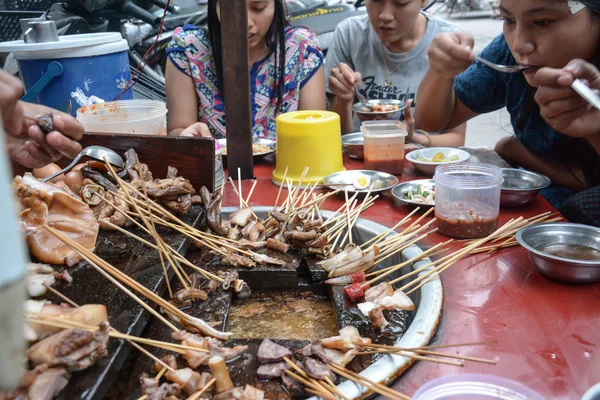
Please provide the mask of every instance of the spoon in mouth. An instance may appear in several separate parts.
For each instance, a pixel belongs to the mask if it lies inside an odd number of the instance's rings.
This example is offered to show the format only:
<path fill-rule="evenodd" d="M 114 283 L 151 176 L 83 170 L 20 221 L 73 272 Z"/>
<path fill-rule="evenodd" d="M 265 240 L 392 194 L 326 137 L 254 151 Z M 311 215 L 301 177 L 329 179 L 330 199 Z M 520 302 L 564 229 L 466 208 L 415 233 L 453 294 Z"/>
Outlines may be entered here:
<path fill-rule="evenodd" d="M 497 71 L 505 73 L 511 73 L 520 72 L 532 68 L 531 66 L 514 65 L 508 66 L 494 63 L 484 59 L 479 56 L 476 56 L 475 59 L 490 68 Z"/>

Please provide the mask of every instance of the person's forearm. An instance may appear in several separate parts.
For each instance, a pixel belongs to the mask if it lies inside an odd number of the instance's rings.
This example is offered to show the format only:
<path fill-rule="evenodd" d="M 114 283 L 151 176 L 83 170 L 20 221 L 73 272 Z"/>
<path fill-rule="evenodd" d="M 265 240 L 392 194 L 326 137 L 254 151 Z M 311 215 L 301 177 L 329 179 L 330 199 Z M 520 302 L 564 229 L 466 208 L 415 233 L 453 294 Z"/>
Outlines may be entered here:
<path fill-rule="evenodd" d="M 412 142 L 428 147 L 459 147 L 464 145 L 464 137 L 462 134 L 455 132 L 447 132 L 447 133 L 436 135 L 430 135 L 429 138 L 423 134 L 415 133 L 413 137 Z"/>
<path fill-rule="evenodd" d="M 419 87 L 418 94 L 419 103 L 416 109 L 415 118 L 418 127 L 427 131 L 437 132 L 445 130 L 453 115 L 455 106 L 454 79 L 443 78 L 429 70 Z"/>
<path fill-rule="evenodd" d="M 352 102 L 341 100 L 334 96 L 333 96 L 331 100 L 331 105 L 332 111 L 338 114 L 340 118 L 342 136 L 343 135 L 354 132 L 354 125 L 352 107 Z"/>
<path fill-rule="evenodd" d="M 167 135 L 170 136 L 180 136 L 181 134 L 185 129 L 186 128 L 174 128 L 170 130 L 169 130 Z"/>

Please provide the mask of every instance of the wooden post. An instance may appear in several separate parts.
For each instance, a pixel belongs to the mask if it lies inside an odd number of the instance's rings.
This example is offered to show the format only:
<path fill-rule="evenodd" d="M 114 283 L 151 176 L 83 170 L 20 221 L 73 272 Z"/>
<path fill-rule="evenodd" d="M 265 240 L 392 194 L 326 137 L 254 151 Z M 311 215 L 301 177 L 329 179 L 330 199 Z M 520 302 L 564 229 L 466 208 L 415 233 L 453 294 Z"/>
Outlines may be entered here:
<path fill-rule="evenodd" d="M 224 102 L 226 117 L 227 147 L 227 165 L 230 176 L 237 179 L 237 169 L 241 169 L 242 179 L 250 179 L 254 178 L 253 170 L 251 104 L 250 94 L 248 45 L 247 8 L 246 0 L 220 0 L 220 19 L 222 43 L 223 71 L 223 84 Z"/>

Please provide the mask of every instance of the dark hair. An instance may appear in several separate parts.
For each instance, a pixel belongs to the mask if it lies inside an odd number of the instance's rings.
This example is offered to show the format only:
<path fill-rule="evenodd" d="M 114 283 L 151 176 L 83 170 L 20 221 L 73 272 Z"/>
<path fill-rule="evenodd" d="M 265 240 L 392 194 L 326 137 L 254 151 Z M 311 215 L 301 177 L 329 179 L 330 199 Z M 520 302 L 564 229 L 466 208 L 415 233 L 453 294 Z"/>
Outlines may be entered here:
<path fill-rule="evenodd" d="M 276 102 L 276 113 L 279 112 L 282 103 L 285 81 L 285 55 L 286 51 L 285 40 L 285 30 L 289 25 L 286 16 L 286 10 L 284 0 L 274 0 L 275 9 L 273 19 L 266 35 L 266 43 L 269 49 L 269 53 L 275 53 L 275 65 L 274 69 L 275 81 L 275 87 L 271 99 L 271 103 Z M 217 75 L 220 86 L 224 82 L 223 74 L 222 44 L 220 23 L 217 14 L 217 0 L 208 0 L 208 28 Z"/>

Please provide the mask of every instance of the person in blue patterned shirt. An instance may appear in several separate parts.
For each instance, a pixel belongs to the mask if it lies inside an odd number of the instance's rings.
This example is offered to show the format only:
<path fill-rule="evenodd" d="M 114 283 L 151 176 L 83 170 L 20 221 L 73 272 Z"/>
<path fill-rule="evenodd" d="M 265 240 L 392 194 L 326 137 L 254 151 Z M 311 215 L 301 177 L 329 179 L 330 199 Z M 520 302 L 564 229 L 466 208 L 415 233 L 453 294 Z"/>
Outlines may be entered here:
<path fill-rule="evenodd" d="M 295 110 L 325 110 L 325 101 L 323 57 L 318 45 L 315 34 L 308 29 L 290 26 L 286 19 L 284 0 L 247 0 L 250 86 L 253 137 L 276 139 L 275 119 L 278 115 Z M 208 30 L 189 25 L 177 29 L 167 49 L 166 86 L 168 117 L 168 130 L 170 135 L 226 137 L 223 90 L 222 42 L 228 39 L 220 36 L 220 23 L 219 0 L 208 0 Z"/>
<path fill-rule="evenodd" d="M 537 88 L 536 75 L 542 67 L 563 68 L 573 59 L 582 59 L 597 66 L 600 61 L 600 0 L 575 1 L 557 0 L 501 0 L 499 8 L 504 20 L 504 32 L 493 40 L 481 53 L 481 57 L 497 64 L 530 66 L 524 72 L 509 74 L 495 71 L 476 61 L 472 49 L 474 42 L 472 35 L 461 33 L 446 33 L 436 36 L 429 49 L 430 67 L 419 91 L 421 107 L 416 110 L 416 123 L 425 130 L 442 130 L 452 128 L 478 115 L 507 107 L 515 134 L 501 140 L 496 146 L 496 151 L 512 165 L 545 174 L 552 180 L 553 185 L 542 192 L 545 198 L 572 221 L 600 226 L 600 207 L 587 207 L 587 202 L 576 200 L 598 193 L 600 181 L 600 156 L 592 142 L 596 135 L 591 132 L 587 137 L 575 136 L 569 131 L 561 132 L 556 130 L 545 120 L 535 99 Z M 573 105 L 580 106 L 580 100 Z"/>

